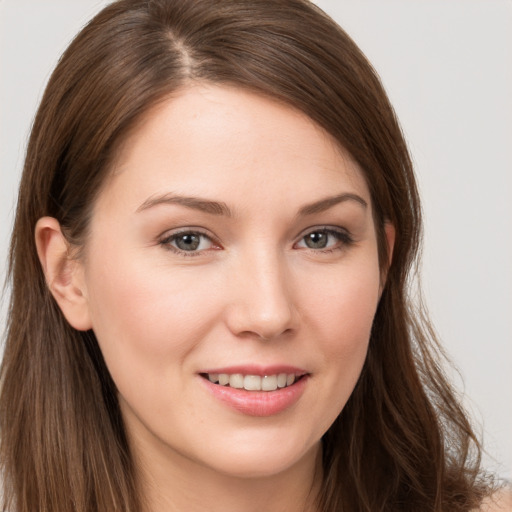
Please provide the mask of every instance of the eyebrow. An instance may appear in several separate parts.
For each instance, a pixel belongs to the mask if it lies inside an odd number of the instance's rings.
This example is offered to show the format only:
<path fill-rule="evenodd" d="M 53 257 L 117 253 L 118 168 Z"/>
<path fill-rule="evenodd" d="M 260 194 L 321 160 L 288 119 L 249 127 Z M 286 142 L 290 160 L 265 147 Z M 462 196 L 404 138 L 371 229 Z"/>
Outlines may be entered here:
<path fill-rule="evenodd" d="M 353 201 L 359 204 L 365 209 L 368 207 L 368 203 L 363 198 L 356 194 L 352 193 L 344 193 L 328 197 L 325 198 L 306 205 L 301 208 L 298 213 L 299 216 L 306 216 L 324 212 L 325 211 L 340 203 L 348 201 Z"/>
<path fill-rule="evenodd" d="M 231 217 L 232 213 L 228 206 L 223 202 L 212 201 L 190 196 L 182 196 L 171 194 L 164 194 L 166 195 L 154 196 L 149 198 L 140 206 L 136 210 L 137 213 L 162 204 L 172 205 L 175 204 L 204 212 L 209 214 L 226 216 Z"/>
<path fill-rule="evenodd" d="M 162 204 L 173 205 L 175 204 L 207 213 L 215 215 L 223 215 L 231 218 L 233 215 L 226 203 L 198 198 L 190 196 L 182 196 L 171 194 L 165 194 L 150 197 L 139 206 L 136 211 L 138 213 Z M 327 197 L 301 207 L 297 216 L 307 216 L 323 212 L 338 204 L 348 201 L 353 201 L 359 204 L 366 209 L 369 205 L 363 198 L 356 194 L 352 193 L 344 193 L 333 196 Z"/>

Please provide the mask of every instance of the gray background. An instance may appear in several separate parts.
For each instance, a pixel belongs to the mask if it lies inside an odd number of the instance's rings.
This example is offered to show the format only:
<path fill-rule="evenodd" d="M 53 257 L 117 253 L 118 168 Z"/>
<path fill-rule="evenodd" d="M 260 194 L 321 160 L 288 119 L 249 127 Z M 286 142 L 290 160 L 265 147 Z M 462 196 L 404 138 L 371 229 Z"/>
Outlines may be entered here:
<path fill-rule="evenodd" d="M 456 384 L 465 394 L 465 401 L 483 431 L 487 449 L 486 466 L 512 479 L 512 203 L 510 199 L 512 188 L 512 2 L 508 0 L 356 0 L 318 0 L 318 4 L 334 17 L 356 41 L 379 72 L 400 119 L 415 162 L 423 200 L 426 226 L 422 278 L 423 288 L 432 317 L 444 344 L 460 372 L 452 372 Z M 18 182 L 29 128 L 45 84 L 54 65 L 71 38 L 105 1 L 90 0 L 0 0 L 0 276 L 5 276 L 5 262 Z M 1 326 L 5 323 L 5 300 L 0 315 Z"/>

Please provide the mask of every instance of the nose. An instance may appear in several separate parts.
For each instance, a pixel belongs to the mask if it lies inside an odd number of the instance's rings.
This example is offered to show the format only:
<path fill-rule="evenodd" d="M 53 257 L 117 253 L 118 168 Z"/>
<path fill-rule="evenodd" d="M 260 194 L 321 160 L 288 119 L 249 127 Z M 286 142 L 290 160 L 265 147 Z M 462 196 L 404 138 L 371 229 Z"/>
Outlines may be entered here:
<path fill-rule="evenodd" d="M 227 309 L 226 320 L 230 331 L 237 336 L 246 337 L 252 336 L 264 340 L 271 340 L 292 332 L 296 330 L 298 317 L 293 298 L 293 284 L 290 274 L 283 259 L 276 255 L 267 254 L 258 256 L 253 254 L 251 258 L 241 258 L 242 261 L 233 272 L 228 286 L 232 290 L 230 303 Z"/>

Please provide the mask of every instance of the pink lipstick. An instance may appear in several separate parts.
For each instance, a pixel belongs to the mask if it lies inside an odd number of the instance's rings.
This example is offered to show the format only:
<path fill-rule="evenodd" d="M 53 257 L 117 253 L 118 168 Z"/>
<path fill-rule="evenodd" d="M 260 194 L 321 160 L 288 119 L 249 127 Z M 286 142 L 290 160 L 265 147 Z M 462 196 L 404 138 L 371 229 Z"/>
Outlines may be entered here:
<path fill-rule="evenodd" d="M 239 412 L 252 416 L 270 416 L 280 413 L 295 404 L 300 398 L 305 389 L 309 375 L 306 371 L 292 366 L 282 365 L 267 366 L 245 365 L 211 369 L 199 373 L 206 388 L 213 396 L 224 404 Z"/>

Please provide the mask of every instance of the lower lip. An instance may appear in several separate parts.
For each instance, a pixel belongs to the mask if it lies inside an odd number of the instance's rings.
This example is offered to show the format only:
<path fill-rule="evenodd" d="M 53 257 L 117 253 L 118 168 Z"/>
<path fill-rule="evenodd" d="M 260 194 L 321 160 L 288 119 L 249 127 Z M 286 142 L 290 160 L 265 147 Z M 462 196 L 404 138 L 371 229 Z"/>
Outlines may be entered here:
<path fill-rule="evenodd" d="M 202 377 L 201 378 L 210 393 L 211 393 L 220 401 L 233 409 L 246 415 L 262 417 L 275 415 L 286 410 L 295 404 L 301 397 L 305 389 L 309 375 L 305 375 L 290 386 L 272 391 L 249 391 L 215 384 Z"/>

